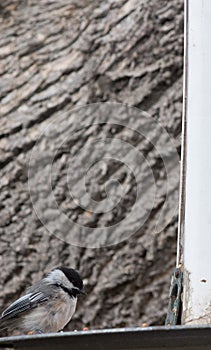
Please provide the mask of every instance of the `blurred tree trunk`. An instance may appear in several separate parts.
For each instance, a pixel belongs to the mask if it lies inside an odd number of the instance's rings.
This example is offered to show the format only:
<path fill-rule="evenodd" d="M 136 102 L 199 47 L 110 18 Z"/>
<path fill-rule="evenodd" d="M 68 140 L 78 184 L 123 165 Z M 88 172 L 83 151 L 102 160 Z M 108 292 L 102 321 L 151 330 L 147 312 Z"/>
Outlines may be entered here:
<path fill-rule="evenodd" d="M 85 132 L 83 128 L 63 147 L 55 161 L 58 171 L 54 186 L 60 206 L 72 220 L 88 227 L 118 223 L 120 229 L 125 230 L 122 218 L 130 212 L 135 200 L 134 176 L 126 175 L 120 165 L 114 162 L 107 165 L 106 176 L 94 171 L 97 186 L 92 197 L 99 201 L 106 181 L 117 175 L 128 185 L 127 199 L 113 213 L 92 214 L 71 201 L 67 194 L 65 163 L 70 151 L 85 149 L 94 138 L 114 133 L 116 137 L 130 142 L 143 152 L 149 160 L 158 189 L 154 206 L 147 223 L 127 240 L 113 246 L 95 249 L 78 247 L 68 244 L 51 234 L 36 216 L 31 202 L 28 185 L 28 166 L 31 152 L 39 136 L 49 123 L 54 122 L 56 135 L 42 144 L 42 153 L 50 149 L 55 153 L 63 140 L 62 135 L 65 129 L 59 119 L 68 120 L 72 108 L 90 103 L 111 101 L 137 107 L 147 112 L 167 130 L 178 151 L 180 147 L 182 96 L 183 46 L 183 1 L 127 0 L 78 0 L 43 1 L 27 0 L 2 0 L 0 7 L 0 26 L 1 30 L 0 47 L 1 100 L 0 139 L 0 167 L 1 171 L 0 192 L 1 281 L 0 296 L 2 308 L 17 297 L 33 282 L 40 278 L 53 267 L 63 264 L 79 269 L 84 278 L 88 295 L 79 301 L 77 312 L 68 329 L 81 329 L 84 325 L 90 328 L 98 328 L 126 326 L 139 326 L 143 323 L 152 324 L 162 324 L 165 318 L 171 272 L 175 264 L 177 224 L 177 213 L 174 214 L 161 232 L 156 232 L 155 227 L 166 198 L 166 179 L 164 166 L 151 142 L 138 138 L 134 142 L 134 132 L 132 138 L 124 126 L 112 129 L 94 126 Z M 175 181 L 169 184 L 170 207 L 166 208 L 166 218 L 178 199 L 178 164 L 171 156 L 171 151 L 166 144 L 170 167 L 176 174 Z M 41 183 L 46 180 L 41 169 L 36 168 Z M 54 225 L 54 213 L 45 204 L 43 210 L 47 209 Z M 162 136 L 155 131 L 151 138 L 157 140 Z M 143 190 L 147 205 L 148 191 L 147 187 Z M 79 167 L 83 165 L 83 159 L 79 156 Z M 138 129 L 140 123 L 137 119 L 134 129 Z M 47 200 L 43 193 L 43 204 Z"/>

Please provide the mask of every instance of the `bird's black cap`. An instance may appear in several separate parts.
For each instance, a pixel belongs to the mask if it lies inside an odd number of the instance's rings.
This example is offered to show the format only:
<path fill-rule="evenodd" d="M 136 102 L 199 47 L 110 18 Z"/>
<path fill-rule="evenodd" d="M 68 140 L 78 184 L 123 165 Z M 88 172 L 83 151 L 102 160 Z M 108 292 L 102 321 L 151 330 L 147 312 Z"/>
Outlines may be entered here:
<path fill-rule="evenodd" d="M 56 268 L 62 271 L 70 282 L 77 288 L 82 291 L 83 291 L 83 282 L 81 277 L 77 271 L 73 269 L 62 266 Z"/>

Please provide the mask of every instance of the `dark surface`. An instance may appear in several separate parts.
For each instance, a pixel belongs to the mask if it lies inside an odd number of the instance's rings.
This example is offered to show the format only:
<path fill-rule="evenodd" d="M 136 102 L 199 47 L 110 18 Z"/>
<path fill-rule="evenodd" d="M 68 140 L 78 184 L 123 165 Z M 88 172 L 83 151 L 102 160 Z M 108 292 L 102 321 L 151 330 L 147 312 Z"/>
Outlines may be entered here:
<path fill-rule="evenodd" d="M 154 327 L 143 329 L 132 328 L 97 331 L 75 332 L 71 332 L 56 334 L 52 334 L 33 336 L 17 337 L 0 339 L 0 346 L 15 346 L 16 349 L 40 349 L 65 350 L 69 349 L 76 350 L 86 349 L 89 350 L 93 349 L 100 350 L 113 349 L 117 350 L 124 349 L 130 350 L 137 349 L 170 349 L 174 350 L 179 349 L 199 350 L 210 349 L 211 343 L 211 329 L 209 326 L 203 327 L 193 327 L 191 328 L 179 326 L 174 328 Z"/>
<path fill-rule="evenodd" d="M 123 139 L 142 151 L 149 163 L 157 185 L 156 199 L 149 219 L 145 225 L 125 241 L 110 247 L 95 249 L 82 248 L 70 245 L 50 234 L 35 215 L 30 198 L 28 184 L 28 165 L 32 149 L 40 134 L 52 120 L 56 120 L 52 138 L 41 144 L 39 149 L 45 154 L 50 150 L 55 154 L 63 138 L 66 120 L 74 123 L 78 118 L 70 117 L 72 107 L 95 102 L 114 101 L 138 107 L 146 111 L 167 130 L 179 153 L 180 147 L 182 96 L 183 45 L 183 1 L 127 0 L 78 0 L 43 1 L 2 0 L 0 7 L 0 59 L 0 90 L 1 101 L 0 110 L 0 171 L 0 264 L 1 268 L 0 303 L 2 309 L 23 293 L 28 286 L 39 279 L 53 267 L 63 265 L 78 269 L 84 279 L 87 296 L 80 299 L 75 317 L 67 329 L 119 327 L 164 324 L 167 309 L 170 275 L 175 265 L 177 224 L 177 211 L 170 213 L 178 202 L 179 165 L 171 155 L 171 150 L 159 130 L 150 129 L 150 140 L 161 140 L 163 150 L 168 157 L 173 180 L 169 183 L 169 202 L 162 216 L 164 228 L 159 233 L 155 230 L 166 196 L 166 175 L 162 160 L 150 141 L 140 137 L 123 126 L 112 127 L 107 125 L 101 128 L 94 126 L 80 129 L 63 147 L 54 159 L 55 173 L 55 194 L 61 208 L 74 221 L 89 228 L 119 223 L 120 232 L 126 230 L 122 219 L 131 212 L 136 196 L 136 185 L 134 175 L 125 174 L 125 167 L 117 162 L 108 163 L 105 175 L 101 168 L 94 169 L 88 186 L 94 200 L 100 200 L 105 194 L 105 183 L 116 176 L 127 189 L 126 196 L 115 211 L 98 215 L 83 210 L 67 196 L 66 167 L 70 150 L 75 154 L 81 150 L 85 152 L 73 168 L 75 176 L 79 177 L 84 160 L 90 157 L 88 146 L 92 140 L 103 135 Z M 141 218 L 143 212 L 148 209 L 150 199 L 149 172 L 141 165 L 140 172 L 145 178 L 141 200 L 139 213 L 131 223 L 131 230 Z M 55 227 L 54 209 L 49 204 L 49 196 L 43 191 L 43 210 L 48 216 L 48 223 Z M 33 170 L 41 185 L 45 185 L 46 177 L 44 169 L 37 167 Z M 142 119 L 136 119 L 132 126 L 136 131 L 139 127 Z M 75 224 L 71 232 L 77 236 L 81 234 Z"/>

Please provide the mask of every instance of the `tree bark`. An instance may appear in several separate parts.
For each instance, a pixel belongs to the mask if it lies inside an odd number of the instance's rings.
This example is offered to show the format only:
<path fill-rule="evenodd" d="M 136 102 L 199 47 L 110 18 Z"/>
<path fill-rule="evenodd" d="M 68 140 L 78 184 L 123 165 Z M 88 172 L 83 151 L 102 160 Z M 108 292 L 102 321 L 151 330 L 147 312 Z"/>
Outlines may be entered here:
<path fill-rule="evenodd" d="M 1 74 L 0 164 L 1 172 L 0 191 L 1 277 L 0 296 L 2 309 L 23 293 L 25 289 L 55 266 L 64 265 L 78 269 L 85 280 L 87 296 L 79 300 L 76 315 L 66 329 L 99 328 L 163 324 L 167 309 L 170 274 L 175 264 L 177 224 L 177 211 L 171 213 L 178 201 L 179 162 L 171 153 L 174 148 L 179 152 L 181 127 L 183 52 L 183 1 L 127 0 L 92 1 L 86 0 L 37 1 L 33 0 L 2 0 L 0 7 L 1 36 L 0 40 Z M 143 176 L 141 198 L 136 198 L 138 184 L 132 171 L 127 170 L 119 158 L 121 146 L 112 149 L 117 158 L 100 164 L 89 174 L 86 186 L 92 199 L 100 203 L 107 195 L 105 185 L 113 179 L 121 185 L 125 189 L 124 196 L 114 210 L 94 213 L 81 205 L 70 198 L 66 178 L 70 167 L 75 180 L 74 184 L 77 192 L 84 162 L 96 152 L 106 156 L 109 145 L 90 152 L 90 143 L 104 136 L 113 140 L 122 140 L 140 151 L 149 164 L 149 170 L 140 165 L 140 172 Z M 86 244 L 70 245 L 63 236 L 52 234 L 56 225 L 56 208 L 52 208 L 49 193 L 44 190 L 48 179 L 47 164 L 43 159 L 53 154 L 53 191 L 59 207 L 73 222 L 71 233 L 81 242 L 86 239 Z M 126 239 L 116 244 L 92 249 L 81 228 L 109 227 L 116 224 Z M 110 115 L 97 119 L 95 108 L 91 107 L 92 122 L 86 127 L 86 113 L 80 116 L 80 106 L 107 101 L 114 103 L 110 113 L 123 123 L 109 125 Z M 126 112 L 127 106 L 121 116 L 122 107 L 116 103 L 132 106 L 150 113 L 151 119 L 143 119 L 141 113 L 131 117 Z M 139 205 L 140 218 L 137 214 L 129 224 L 132 234 L 127 237 L 124 219 L 132 210 L 135 202 Z M 168 204 L 165 209 L 167 176 L 164 162 L 156 146 L 160 141 L 162 152 L 167 158 L 171 181 L 168 190 Z M 155 201 L 151 209 L 151 182 L 147 180 L 152 172 L 156 186 Z M 42 156 L 42 165 L 37 158 L 30 168 L 30 158 L 35 147 Z M 147 221 L 137 229 L 142 212 L 150 211 Z M 37 218 L 32 201 L 39 204 L 44 217 Z M 145 126 L 149 135 L 149 139 L 137 132 Z M 155 230 L 162 210 L 162 230 Z M 158 123 L 166 130 L 174 145 L 170 144 Z M 50 124 L 49 134 L 41 135 Z M 39 200 L 35 199 L 37 187 L 39 187 Z M 112 185 L 108 192 L 113 196 Z M 77 107 L 79 111 L 73 112 L 73 107 Z M 78 159 L 75 163 L 72 155 Z"/>

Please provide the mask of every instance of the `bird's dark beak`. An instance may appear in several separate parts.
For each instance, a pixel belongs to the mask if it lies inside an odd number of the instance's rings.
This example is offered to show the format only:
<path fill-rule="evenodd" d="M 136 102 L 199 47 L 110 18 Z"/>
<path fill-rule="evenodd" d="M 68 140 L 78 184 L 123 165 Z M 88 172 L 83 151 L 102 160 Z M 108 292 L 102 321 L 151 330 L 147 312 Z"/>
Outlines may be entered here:
<path fill-rule="evenodd" d="M 87 294 L 85 290 L 83 289 L 79 290 L 79 292 L 78 290 L 79 294 L 86 295 Z"/>

